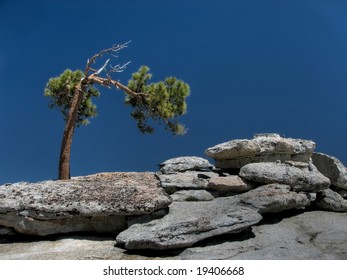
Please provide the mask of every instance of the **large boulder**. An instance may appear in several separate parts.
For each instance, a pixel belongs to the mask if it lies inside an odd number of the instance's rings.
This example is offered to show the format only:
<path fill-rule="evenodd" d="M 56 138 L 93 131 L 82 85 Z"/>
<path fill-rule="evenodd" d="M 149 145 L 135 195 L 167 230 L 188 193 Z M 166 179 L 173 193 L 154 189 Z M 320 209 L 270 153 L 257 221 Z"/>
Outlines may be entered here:
<path fill-rule="evenodd" d="M 340 188 L 347 189 L 347 170 L 346 168 L 341 161 L 334 157 L 321 153 L 313 153 L 312 158 L 313 163 L 321 173 L 330 179 L 332 185 L 334 185 Z"/>
<path fill-rule="evenodd" d="M 186 156 L 184 157 L 179 157 L 170 159 L 165 161 L 159 165 L 160 169 L 161 172 L 165 174 L 180 172 L 191 171 L 206 171 L 210 170 L 214 168 L 214 166 L 210 164 L 208 160 L 205 159 L 200 157 L 190 156 Z"/>
<path fill-rule="evenodd" d="M 288 161 L 288 160 L 293 161 L 308 162 L 315 148 L 315 144 L 313 141 L 300 139 L 284 138 L 277 134 L 257 134 L 252 140 L 244 139 L 238 139 L 223 143 L 207 149 L 205 152 L 208 156 L 216 160 L 215 164 L 217 168 L 230 169 L 238 169 L 247 164 L 257 162 L 263 162 Z"/>
<path fill-rule="evenodd" d="M 9 184 L 0 186 L 0 225 L 11 228 L 20 233 L 36 235 L 44 235 L 80 231 L 109 232 L 120 232 L 126 228 L 126 217 L 134 215 L 146 215 L 167 207 L 172 201 L 169 195 L 159 186 L 159 182 L 154 173 L 134 173 L 102 173 L 89 176 L 79 177 L 64 181 L 46 181 L 35 183 L 21 183 Z"/>
<path fill-rule="evenodd" d="M 291 186 L 291 189 L 295 191 L 315 192 L 327 189 L 330 185 L 330 180 L 319 172 L 312 164 L 289 162 L 283 163 L 265 162 L 263 163 L 253 163 L 246 165 L 240 169 L 239 177 L 240 176 L 248 180 L 263 184 L 268 184 L 277 183 Z"/>
<path fill-rule="evenodd" d="M 229 233 L 237 233 L 242 231 L 259 222 L 262 218 L 255 208 L 239 204 L 237 199 L 233 197 L 221 197 L 211 201 L 201 202 L 174 202 L 170 205 L 168 214 L 162 218 L 154 220 L 148 223 L 140 224 L 135 224 L 119 234 L 116 239 L 118 245 L 124 246 L 127 249 L 151 249 L 160 250 L 178 248 L 185 248 L 190 246 L 201 240 L 211 237 Z"/>

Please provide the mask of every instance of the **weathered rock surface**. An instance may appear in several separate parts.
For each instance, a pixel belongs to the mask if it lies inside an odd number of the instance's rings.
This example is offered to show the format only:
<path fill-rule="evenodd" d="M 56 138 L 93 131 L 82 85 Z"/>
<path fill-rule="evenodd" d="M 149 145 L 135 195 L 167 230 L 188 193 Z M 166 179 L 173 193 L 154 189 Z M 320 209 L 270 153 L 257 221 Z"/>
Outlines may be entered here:
<path fill-rule="evenodd" d="M 168 174 L 157 174 L 161 184 L 162 188 L 164 188 L 167 193 L 171 194 L 179 190 L 196 189 L 206 189 L 208 183 L 208 179 L 220 176 L 216 173 L 212 172 L 186 171 L 187 172 Z"/>
<path fill-rule="evenodd" d="M 347 258 L 346 246 L 337 247 L 338 242 L 346 244 L 346 213 L 333 213 L 334 216 L 317 211 L 318 218 L 313 214 L 297 220 L 293 217 L 284 219 L 287 228 L 277 227 L 273 219 L 281 219 L 305 210 L 321 209 L 337 212 L 347 212 L 346 168 L 335 158 L 320 154 L 312 155 L 321 173 L 310 159 L 315 145 L 312 141 L 281 138 L 278 134 L 257 135 L 253 140 L 236 140 L 208 149 L 214 156 L 219 168 L 214 168 L 207 160 L 196 157 L 180 157 L 163 162 L 160 173 L 106 173 L 74 178 L 68 181 L 46 181 L 33 184 L 19 183 L 0 186 L 0 258 L 46 258 L 59 259 L 59 249 L 63 250 L 61 259 L 105 258 L 110 259 L 141 259 L 142 252 L 151 252 L 149 258 L 173 256 L 173 258 L 246 259 L 308 259 Z M 102 247 L 90 240 L 62 238 L 55 235 L 56 244 L 42 237 L 27 237 L 27 235 L 47 235 L 72 232 L 110 233 L 119 245 L 127 249 Z M 24 254 L 15 243 L 26 238 L 37 238 L 37 247 L 25 244 Z M 47 254 L 41 255 L 30 250 L 38 250 L 40 243 Z M 201 241 L 207 248 L 184 248 L 195 246 Z M 80 247 L 81 252 L 74 252 L 69 246 L 75 246 Z M 329 222 L 328 215 L 331 220 L 337 219 L 342 225 Z M 333 182 L 331 190 L 329 177 Z M 102 243 L 109 245 L 110 240 Z M 270 216 L 272 221 L 266 224 Z M 104 241 L 100 236 L 96 240 Z M 13 254 L 8 253 L 13 249 Z"/>
<path fill-rule="evenodd" d="M 209 192 L 205 190 L 180 190 L 182 191 L 178 191 L 171 195 L 173 201 L 209 201 L 214 199 L 214 196 Z"/>
<path fill-rule="evenodd" d="M 334 185 L 340 188 L 347 189 L 347 170 L 346 168 L 341 161 L 334 157 L 321 153 L 313 153 L 312 158 L 313 163 L 322 174 L 330 179 L 332 185 Z"/>
<path fill-rule="evenodd" d="M 85 232 L 108 233 L 117 233 L 127 228 L 127 224 L 126 217 L 113 215 L 109 216 L 89 217 L 71 217 L 62 219 L 40 220 L 26 215 L 26 214 L 22 212 L 20 213 L 14 213 L 0 214 L 0 223 L 16 232 L 31 235 L 36 235 L 43 236 L 55 234 L 74 232 Z"/>
<path fill-rule="evenodd" d="M 144 251 L 138 251 L 130 253 L 124 249 L 113 246 L 115 242 L 114 237 L 96 236 L 70 236 L 51 238 L 47 240 L 30 240 L 4 241 L 0 242 L 0 260 L 87 260 L 91 259 L 100 260 L 141 260 L 152 259 L 217 260 L 221 259 L 274 260 L 347 260 L 347 213 L 338 213 L 322 211 L 312 211 L 284 218 L 280 217 L 262 224 L 252 226 L 252 231 L 239 235 L 225 235 L 205 242 L 199 246 L 188 248 L 182 251 L 157 251 L 149 254 Z"/>
<path fill-rule="evenodd" d="M 278 213 L 285 210 L 303 208 L 310 205 L 310 199 L 306 194 L 290 191 L 290 187 L 285 185 L 272 184 L 259 187 L 242 194 L 229 197 L 222 197 L 206 202 L 174 202 L 170 205 L 168 214 L 162 218 L 145 223 L 133 225 L 126 230 L 120 233 L 117 237 L 117 243 L 129 250 L 140 249 L 152 249 L 159 250 L 189 247 L 197 242 L 213 236 L 217 236 L 228 233 L 236 233 L 247 229 L 261 220 L 261 216 L 254 213 Z"/>
<path fill-rule="evenodd" d="M 290 186 L 286 185 L 274 184 L 265 185 L 249 191 L 239 196 L 241 202 L 247 205 L 250 205 L 258 209 L 260 214 L 269 213 L 278 213 L 290 209 L 298 209 L 303 208 L 310 205 L 310 200 L 308 196 L 302 193 L 290 191 Z"/>
<path fill-rule="evenodd" d="M 316 199 L 315 205 L 320 208 L 325 210 L 339 212 L 347 212 L 347 200 L 345 199 L 339 194 L 330 189 L 326 189 L 318 194 L 317 201 Z"/>
<path fill-rule="evenodd" d="M 240 168 L 247 164 L 257 162 L 274 162 L 278 160 L 282 161 L 286 161 L 290 160 L 293 161 L 308 162 L 315 148 L 315 144 L 313 141 L 307 140 L 287 138 L 283 138 L 276 134 L 260 134 L 255 136 L 255 138 L 251 140 L 245 139 L 238 139 L 223 143 L 207 149 L 205 152 L 208 156 L 216 160 L 216 167 L 225 169 L 234 168 Z"/>
<path fill-rule="evenodd" d="M 160 171 L 165 174 L 180 172 L 189 171 L 207 171 L 213 169 L 214 167 L 213 165 L 209 163 L 209 161 L 205 159 L 200 157 L 191 156 L 187 156 L 185 157 L 179 157 L 170 159 L 165 161 L 159 165 L 160 167 Z"/>
<path fill-rule="evenodd" d="M 192 259 L 196 260 L 201 259 L 214 260 L 212 259 L 259 260 L 326 260 L 347 259 L 347 213 L 336 213 L 320 211 L 315 211 L 311 212 L 307 212 L 294 216 L 285 218 L 275 223 L 263 224 L 252 227 L 252 232 L 250 237 L 246 237 L 233 240 L 231 236 L 230 241 L 219 241 L 219 244 L 204 244 L 204 247 L 195 247 L 184 250 L 180 255 L 180 259 Z"/>
<path fill-rule="evenodd" d="M 207 187 L 207 189 L 213 190 L 217 191 L 221 193 L 242 193 L 250 190 L 254 188 L 255 186 L 249 182 L 242 178 L 236 175 L 232 175 L 228 176 L 222 177 L 217 177 L 209 179 Z"/>
<path fill-rule="evenodd" d="M 144 255 L 132 254 L 127 254 L 124 249 L 115 247 L 115 242 L 114 237 L 86 235 L 82 236 L 74 235 L 68 236 L 58 237 L 47 239 L 31 239 L 26 241 L 18 239 L 13 242 L 0 243 L 0 260 L 134 260 L 157 259 L 166 259 L 167 257 L 163 255 L 158 257 L 148 257 Z M 171 256 L 171 260 L 179 257 Z"/>
<path fill-rule="evenodd" d="M 116 239 L 118 244 L 128 249 L 153 249 L 158 250 L 189 247 L 199 241 L 210 237 L 228 233 L 235 233 L 240 232 L 259 222 L 262 217 L 258 214 L 256 209 L 238 204 L 236 199 L 232 197 L 224 197 L 205 202 L 174 202 L 170 205 L 168 214 L 162 218 L 143 224 L 135 224 L 119 234 Z"/>
<path fill-rule="evenodd" d="M 154 173 L 137 173 L 102 173 L 89 176 L 77 177 L 67 181 L 46 181 L 35 183 L 21 183 L 9 184 L 0 186 L 0 225 L 11 228 L 18 232 L 29 234 L 44 235 L 77 231 L 118 232 L 126 227 L 126 216 L 148 214 L 160 209 L 168 207 L 172 200 L 159 185 Z"/>
<path fill-rule="evenodd" d="M 239 176 L 251 181 L 264 184 L 269 184 L 276 183 L 288 185 L 295 191 L 301 191 L 314 192 L 323 190 L 328 188 L 330 184 L 330 180 L 319 172 L 314 168 L 311 168 L 309 164 L 300 163 L 296 164 L 291 162 L 281 163 L 268 162 L 266 163 L 253 163 L 246 165 L 240 169 Z"/>

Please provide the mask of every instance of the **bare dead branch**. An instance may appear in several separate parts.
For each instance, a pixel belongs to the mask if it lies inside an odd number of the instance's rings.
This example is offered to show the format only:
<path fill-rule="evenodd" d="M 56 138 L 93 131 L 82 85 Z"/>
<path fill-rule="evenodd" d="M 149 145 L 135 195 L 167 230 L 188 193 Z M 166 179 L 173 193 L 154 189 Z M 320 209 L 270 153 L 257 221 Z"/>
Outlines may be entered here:
<path fill-rule="evenodd" d="M 116 53 L 119 51 L 127 47 L 130 42 L 129 40 L 128 42 L 121 44 L 113 45 L 111 48 L 105 49 L 94 55 L 89 59 L 88 58 L 84 74 L 87 78 L 89 71 L 91 71 L 91 65 L 96 62 L 97 59 L 102 57 L 106 53 L 111 55 L 117 58 Z"/>
<path fill-rule="evenodd" d="M 105 71 L 105 69 L 107 66 L 110 60 L 111 59 L 107 59 L 103 66 L 94 73 L 95 75 L 99 75 L 104 69 Z"/>
<path fill-rule="evenodd" d="M 113 73 L 117 72 L 119 73 L 124 71 L 127 66 L 132 62 L 130 61 L 122 65 L 119 64 L 115 66 L 111 66 L 110 64 L 110 70 L 106 73 L 108 74 L 106 74 L 108 78 L 112 72 Z"/>

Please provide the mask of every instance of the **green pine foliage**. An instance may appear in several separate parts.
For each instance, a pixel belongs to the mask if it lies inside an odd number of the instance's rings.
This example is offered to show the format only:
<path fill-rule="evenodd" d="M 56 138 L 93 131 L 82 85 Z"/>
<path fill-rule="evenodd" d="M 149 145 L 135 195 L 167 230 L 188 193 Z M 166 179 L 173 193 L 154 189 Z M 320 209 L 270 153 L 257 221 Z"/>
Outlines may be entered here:
<path fill-rule="evenodd" d="M 80 70 L 72 71 L 67 69 L 58 77 L 51 78 L 46 85 L 44 95 L 51 98 L 49 105 L 50 108 L 55 108 L 59 109 L 62 113 L 65 121 L 67 120 L 68 115 L 72 98 L 75 92 L 75 88 L 84 76 L 83 72 Z M 82 125 L 86 125 L 89 123 L 89 119 L 97 115 L 96 109 L 96 105 L 92 101 L 92 97 L 98 97 L 100 93 L 94 86 L 88 85 L 85 92 L 80 108 L 78 112 L 78 117 L 74 126 L 78 127 Z"/>
<path fill-rule="evenodd" d="M 182 81 L 174 77 L 169 77 L 162 81 L 154 83 L 148 83 L 152 77 L 147 66 L 142 66 L 138 72 L 132 74 L 132 78 L 128 81 L 128 86 L 133 92 L 145 94 L 140 98 L 127 95 L 125 101 L 125 103 L 133 107 L 132 116 L 136 121 L 140 131 L 144 133 L 152 133 L 154 129 L 150 121 L 158 121 L 164 124 L 166 129 L 170 131 L 174 134 L 184 134 L 186 131 L 185 127 L 177 121 L 177 117 L 186 113 L 187 107 L 185 100 L 190 92 L 189 85 Z"/>

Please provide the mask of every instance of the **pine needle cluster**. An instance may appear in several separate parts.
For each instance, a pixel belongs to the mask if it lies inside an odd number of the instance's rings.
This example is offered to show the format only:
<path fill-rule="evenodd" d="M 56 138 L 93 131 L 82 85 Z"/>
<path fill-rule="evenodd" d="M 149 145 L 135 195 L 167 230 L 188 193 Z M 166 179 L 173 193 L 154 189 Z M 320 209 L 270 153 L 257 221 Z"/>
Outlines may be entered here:
<path fill-rule="evenodd" d="M 49 79 L 49 80 L 45 87 L 44 96 L 50 97 L 49 108 L 55 108 L 61 111 L 63 115 L 65 121 L 67 120 L 73 96 L 76 92 L 76 88 L 79 84 L 81 80 L 84 76 L 83 72 L 80 70 L 73 71 L 67 68 L 60 76 Z M 88 85 L 83 95 L 83 99 L 80 107 L 78 111 L 78 117 L 75 123 L 76 127 L 89 124 L 89 119 L 97 115 L 96 106 L 92 101 L 92 97 L 97 97 L 101 94 L 94 86 Z"/>
<path fill-rule="evenodd" d="M 186 128 L 177 121 L 177 117 L 186 113 L 187 105 L 185 101 L 190 92 L 189 85 L 173 76 L 167 78 L 163 81 L 152 83 L 149 82 L 153 75 L 149 71 L 150 69 L 146 66 L 141 66 L 137 73 L 133 73 L 131 78 L 128 83 L 128 88 L 137 93 L 142 93 L 141 98 L 128 95 L 125 100 L 125 103 L 133 107 L 132 116 L 136 121 L 139 129 L 143 133 L 154 133 L 154 128 L 151 121 L 155 121 L 164 124 L 166 129 L 175 134 L 183 134 L 186 132 Z"/>

